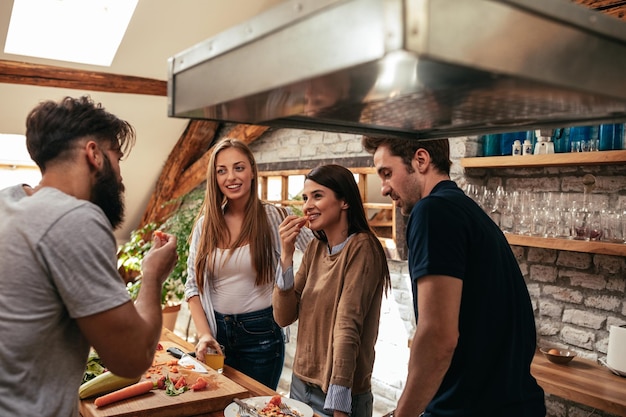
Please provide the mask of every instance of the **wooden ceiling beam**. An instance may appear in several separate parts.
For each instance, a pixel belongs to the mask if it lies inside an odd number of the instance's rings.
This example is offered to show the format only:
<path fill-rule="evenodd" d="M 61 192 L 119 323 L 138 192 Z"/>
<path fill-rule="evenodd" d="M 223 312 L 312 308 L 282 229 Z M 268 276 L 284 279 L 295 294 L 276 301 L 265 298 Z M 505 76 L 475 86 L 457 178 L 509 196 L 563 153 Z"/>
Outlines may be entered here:
<path fill-rule="evenodd" d="M 0 60 L 0 82 L 5 83 L 33 85 L 45 87 L 53 87 L 117 93 L 136 94 L 167 96 L 167 82 L 154 79 L 91 71 L 79 70 L 54 66 L 4 60 Z"/>

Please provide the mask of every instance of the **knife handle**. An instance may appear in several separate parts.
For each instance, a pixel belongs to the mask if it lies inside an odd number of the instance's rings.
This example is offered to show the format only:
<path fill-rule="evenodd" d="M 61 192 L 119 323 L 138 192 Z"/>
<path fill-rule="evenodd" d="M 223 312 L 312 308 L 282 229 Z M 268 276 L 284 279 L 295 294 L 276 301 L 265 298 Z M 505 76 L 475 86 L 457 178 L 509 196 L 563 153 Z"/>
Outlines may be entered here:
<path fill-rule="evenodd" d="M 167 352 L 176 358 L 179 359 L 185 354 L 182 350 L 176 347 L 169 347 L 168 349 L 167 347 Z"/>

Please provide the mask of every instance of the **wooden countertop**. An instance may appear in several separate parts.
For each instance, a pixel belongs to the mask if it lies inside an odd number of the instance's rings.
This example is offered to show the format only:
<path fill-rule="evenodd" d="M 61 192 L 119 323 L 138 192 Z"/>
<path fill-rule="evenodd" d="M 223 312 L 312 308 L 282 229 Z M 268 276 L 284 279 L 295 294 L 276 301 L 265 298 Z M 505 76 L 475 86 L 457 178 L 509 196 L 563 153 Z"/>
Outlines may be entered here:
<path fill-rule="evenodd" d="M 224 417 L 223 409 L 230 403 L 232 396 L 236 391 L 236 397 L 243 398 L 262 396 L 271 396 L 279 393 L 232 368 L 225 366 L 221 379 L 228 384 L 221 387 L 225 392 L 215 396 L 214 400 L 205 398 L 195 399 L 189 398 L 189 401 L 168 401 L 163 407 L 157 402 L 162 400 L 156 397 L 145 398 L 143 404 L 133 403 L 124 404 L 124 402 L 119 403 L 117 408 L 98 410 L 93 404 L 93 399 L 84 400 L 79 404 L 81 415 L 94 417 L 107 416 L 133 416 L 137 415 L 146 416 L 156 415 L 160 416 L 181 415 L 197 417 Z M 194 345 L 186 341 L 171 331 L 163 328 L 160 340 L 163 345 L 176 346 L 185 351 L 194 351 Z M 227 390 L 228 385 L 233 390 Z M 210 406 L 205 401 L 211 401 Z M 205 411 L 203 410 L 217 410 L 218 411 Z"/>
<path fill-rule="evenodd" d="M 228 366 L 224 366 L 223 375 L 243 387 L 249 391 L 249 397 L 276 395 L 278 393 L 244 374 Z M 194 351 L 194 345 L 186 341 L 174 333 L 164 328 L 161 340 L 168 340 L 182 346 L 187 351 Z M 193 417 L 224 417 L 223 411 L 216 411 L 214 412 L 200 414 Z"/>
<path fill-rule="evenodd" d="M 590 360 L 583 359 L 577 357 L 567 364 L 561 365 L 549 362 L 541 352 L 537 351 L 531 366 L 531 372 L 545 392 L 577 403 L 584 404 L 617 415 L 626 416 L 626 378 L 614 374 L 607 368 Z"/>

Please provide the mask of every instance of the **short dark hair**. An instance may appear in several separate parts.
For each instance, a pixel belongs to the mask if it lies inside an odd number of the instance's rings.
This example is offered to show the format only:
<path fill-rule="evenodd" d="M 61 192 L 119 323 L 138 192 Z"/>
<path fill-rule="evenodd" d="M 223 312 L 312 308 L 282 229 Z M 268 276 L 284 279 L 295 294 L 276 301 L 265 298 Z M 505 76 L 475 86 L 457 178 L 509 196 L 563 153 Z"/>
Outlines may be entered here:
<path fill-rule="evenodd" d="M 432 139 L 416 140 L 396 138 L 369 137 L 364 136 L 362 139 L 362 145 L 367 152 L 374 154 L 379 147 L 386 146 L 392 154 L 401 158 L 406 166 L 412 171 L 412 167 L 411 162 L 417 150 L 423 148 L 430 154 L 433 165 L 441 172 L 449 175 L 451 166 L 449 144 L 449 139 Z"/>
<path fill-rule="evenodd" d="M 118 147 L 126 154 L 135 143 L 135 132 L 133 127 L 127 122 L 106 111 L 100 103 L 95 104 L 89 96 L 83 96 L 78 98 L 66 97 L 58 102 L 50 100 L 42 102 L 29 113 L 26 120 L 26 143 L 30 156 L 44 173 L 47 163 L 63 156 L 68 150 L 72 149 L 75 142 L 82 138 L 92 136 L 94 140 L 108 142 L 112 145 Z"/>

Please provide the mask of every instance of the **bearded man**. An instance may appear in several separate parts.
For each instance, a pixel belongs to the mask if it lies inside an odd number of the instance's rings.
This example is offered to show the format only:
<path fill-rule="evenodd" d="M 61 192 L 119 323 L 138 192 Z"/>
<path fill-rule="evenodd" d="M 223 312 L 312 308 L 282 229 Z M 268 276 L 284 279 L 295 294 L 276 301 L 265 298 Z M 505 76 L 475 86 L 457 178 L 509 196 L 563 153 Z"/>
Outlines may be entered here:
<path fill-rule="evenodd" d="M 26 123 L 26 143 L 30 155 L 41 171 L 42 180 L 36 187 L 20 184 L 0 191 L 0 332 L 3 340 L 0 349 L 0 415 L 29 416 L 78 416 L 78 389 L 82 379 L 90 347 L 94 348 L 110 371 L 124 377 L 139 377 L 150 365 L 161 333 L 162 321 L 160 294 L 162 284 L 176 263 L 176 239 L 171 235 L 155 239 L 153 248 L 144 260 L 142 286 L 136 304 L 132 302 L 117 269 L 116 246 L 113 230 L 121 224 L 124 215 L 123 186 L 119 162 L 135 143 L 135 131 L 129 123 L 113 115 L 87 97 L 66 97 L 59 102 L 47 101 L 40 103 L 29 113 Z"/>

